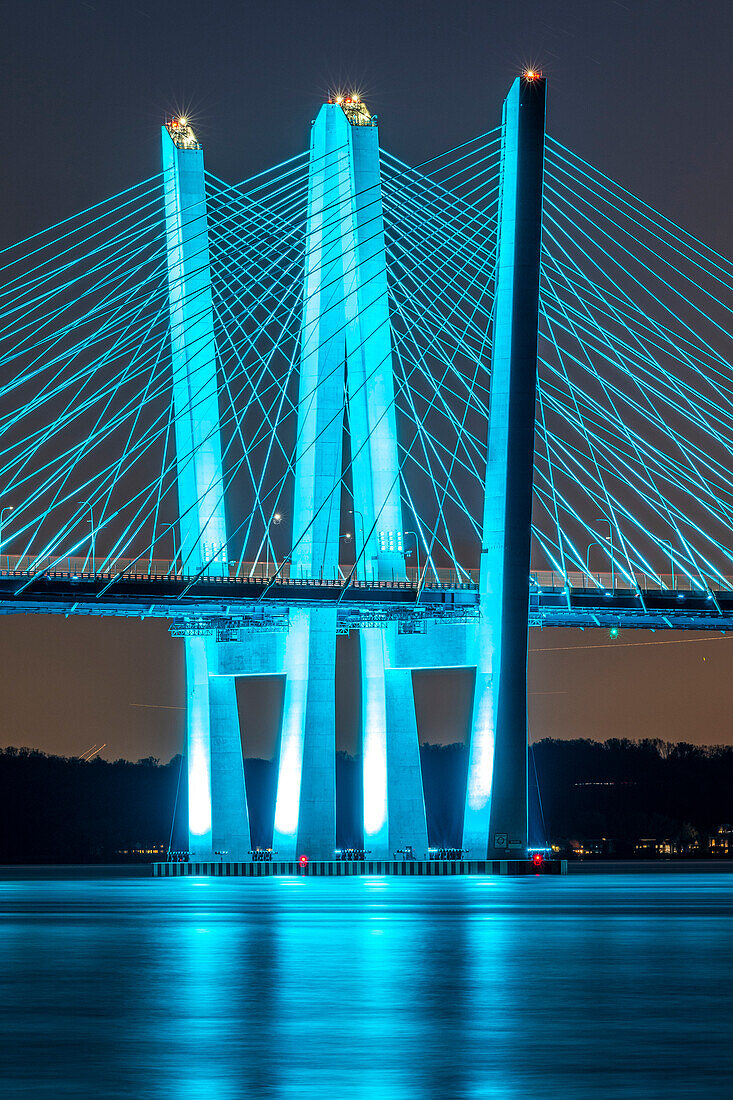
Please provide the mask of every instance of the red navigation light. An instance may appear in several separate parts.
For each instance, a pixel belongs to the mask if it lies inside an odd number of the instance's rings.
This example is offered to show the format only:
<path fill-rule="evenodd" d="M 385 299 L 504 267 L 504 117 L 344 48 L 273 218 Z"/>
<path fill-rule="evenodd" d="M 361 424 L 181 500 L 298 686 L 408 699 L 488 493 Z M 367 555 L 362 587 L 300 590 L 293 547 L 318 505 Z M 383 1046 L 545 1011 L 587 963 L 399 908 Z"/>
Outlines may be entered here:
<path fill-rule="evenodd" d="M 524 71 L 524 78 L 529 81 L 533 81 L 539 78 L 541 75 L 539 72 L 532 69 Z"/>
<path fill-rule="evenodd" d="M 304 867 L 308 864 L 308 856 L 304 854 L 299 857 L 299 864 Z"/>
<path fill-rule="evenodd" d="M 543 855 L 540 851 L 533 853 L 532 860 L 535 867 L 540 867 L 543 863 Z"/>

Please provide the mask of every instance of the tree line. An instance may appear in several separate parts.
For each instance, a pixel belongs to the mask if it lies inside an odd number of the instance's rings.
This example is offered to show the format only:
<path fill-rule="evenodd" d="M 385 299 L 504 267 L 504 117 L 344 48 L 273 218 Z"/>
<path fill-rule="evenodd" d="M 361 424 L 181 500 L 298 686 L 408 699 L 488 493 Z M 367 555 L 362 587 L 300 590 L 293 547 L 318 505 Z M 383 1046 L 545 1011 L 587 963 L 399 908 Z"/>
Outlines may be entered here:
<path fill-rule="evenodd" d="M 616 854 L 630 854 L 639 837 L 683 839 L 714 832 L 719 825 L 733 821 L 733 746 L 696 746 L 655 740 L 612 739 L 608 741 L 543 739 L 531 747 L 529 760 L 530 838 L 532 844 L 556 843 L 562 845 L 603 837 L 613 840 Z M 67 758 L 26 748 L 0 749 L 0 863 L 65 863 L 155 859 L 157 852 L 185 849 L 187 816 L 185 762 L 178 755 L 165 765 L 152 757 L 138 761 Z M 430 844 L 460 847 L 468 752 L 463 744 L 420 746 Z M 338 752 L 336 764 L 337 794 L 337 844 L 342 847 L 362 847 L 360 812 L 362 798 L 360 758 Z M 277 767 L 272 760 L 246 759 L 245 770 L 253 845 L 268 847 L 271 842 Z"/>

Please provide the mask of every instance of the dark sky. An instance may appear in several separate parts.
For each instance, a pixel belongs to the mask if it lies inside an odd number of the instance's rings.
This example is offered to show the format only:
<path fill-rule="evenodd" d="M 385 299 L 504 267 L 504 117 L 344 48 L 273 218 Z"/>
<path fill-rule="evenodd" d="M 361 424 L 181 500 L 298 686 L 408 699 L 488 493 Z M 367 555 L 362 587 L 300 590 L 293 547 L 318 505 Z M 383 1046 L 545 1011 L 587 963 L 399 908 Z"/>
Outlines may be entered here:
<path fill-rule="evenodd" d="M 405 161 L 416 163 L 498 124 L 503 96 L 516 73 L 530 63 L 548 76 L 548 126 L 553 135 L 665 214 L 728 255 L 733 255 L 733 218 L 730 201 L 733 152 L 728 65 L 733 41 L 733 5 L 730 0 L 385 0 L 355 4 L 306 0 L 0 0 L 0 62 L 3 135 L 0 246 L 16 240 L 157 172 L 160 122 L 167 113 L 186 108 L 205 147 L 207 167 L 224 180 L 238 180 L 306 148 L 309 124 L 330 87 L 358 89 L 379 117 L 381 142 Z M 74 754 L 105 740 L 105 756 L 168 756 L 181 747 L 184 726 L 182 644 L 169 638 L 164 623 L 33 618 L 0 619 L 0 742 Z M 531 736 L 658 736 L 704 743 L 732 740 L 731 637 L 623 632 L 615 644 L 603 632 L 532 631 L 530 669 Z M 470 697 L 469 678 L 416 677 L 422 739 L 452 741 L 463 735 Z M 279 702 L 277 685 L 244 684 L 243 707 L 258 720 L 244 732 L 247 753 L 271 752 Z M 356 708 L 345 689 L 340 710 L 339 744 L 353 748 Z M 354 645 L 344 644 L 343 675 L 354 671 Z"/>

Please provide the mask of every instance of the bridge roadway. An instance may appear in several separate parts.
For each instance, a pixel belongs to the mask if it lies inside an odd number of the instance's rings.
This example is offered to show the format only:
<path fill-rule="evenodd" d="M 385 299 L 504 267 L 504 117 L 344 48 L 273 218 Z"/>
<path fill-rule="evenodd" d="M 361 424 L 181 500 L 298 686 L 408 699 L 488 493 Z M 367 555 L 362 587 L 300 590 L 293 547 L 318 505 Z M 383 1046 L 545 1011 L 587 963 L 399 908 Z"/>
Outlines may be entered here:
<path fill-rule="evenodd" d="M 155 561 L 143 572 L 134 572 L 135 565 L 118 563 L 116 571 L 84 571 L 74 559 L 64 559 L 44 569 L 17 568 L 30 563 L 5 559 L 6 569 L 0 568 L 0 614 L 29 613 L 147 618 L 154 617 L 173 621 L 173 633 L 209 633 L 213 627 L 283 628 L 290 607 L 338 606 L 340 630 L 397 619 L 410 631 L 429 620 L 466 621 L 478 616 L 479 590 L 469 571 L 460 581 L 454 570 L 438 569 L 436 575 L 418 577 L 417 570 L 410 570 L 406 583 L 350 581 L 347 573 L 333 580 L 289 578 L 287 570 L 243 565 L 228 576 L 187 576 L 174 573 L 170 562 Z M 530 575 L 529 626 L 552 627 L 733 630 L 733 580 L 727 588 L 702 589 L 683 576 L 638 577 L 635 589 L 623 577 L 604 574 L 563 576 L 557 573 L 537 572 Z"/>

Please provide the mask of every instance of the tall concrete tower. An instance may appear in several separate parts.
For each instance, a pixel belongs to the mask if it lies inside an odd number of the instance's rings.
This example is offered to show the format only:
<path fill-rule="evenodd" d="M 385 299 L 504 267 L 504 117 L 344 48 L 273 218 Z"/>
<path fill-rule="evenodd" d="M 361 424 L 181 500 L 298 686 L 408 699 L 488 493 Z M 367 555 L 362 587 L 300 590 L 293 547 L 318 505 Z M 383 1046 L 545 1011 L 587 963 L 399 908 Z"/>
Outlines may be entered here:
<path fill-rule="evenodd" d="M 399 580 L 405 577 L 397 433 L 377 128 L 365 105 L 355 97 L 323 104 L 311 134 L 303 317 L 302 322 L 291 576 L 336 580 L 341 532 L 342 443 L 345 413 L 349 424 L 357 580 Z M 273 846 L 284 859 L 300 854 L 329 859 L 335 846 L 335 664 L 336 610 L 318 609 L 292 614 L 286 652 L 286 684 Z M 406 843 L 424 851 L 427 839 L 410 671 L 385 669 L 385 630 L 361 630 L 362 705 L 365 845 L 382 858 Z"/>
<path fill-rule="evenodd" d="M 220 433 L 216 347 L 214 333 L 203 152 L 185 119 L 176 119 L 161 129 L 172 361 L 174 418 L 182 570 L 188 574 L 227 575 L 228 561 Z M 186 639 L 187 719 L 187 751 L 189 806 L 189 846 L 192 859 L 211 859 L 214 852 L 226 852 L 231 860 L 249 859 L 250 839 L 241 745 L 234 679 L 211 677 L 216 657 L 213 640 L 192 637 Z"/>
<path fill-rule="evenodd" d="M 527 707 L 526 684 L 528 607 L 537 361 L 538 308 L 545 126 L 545 79 L 530 71 L 513 83 L 504 105 L 502 139 L 498 247 L 482 553 L 480 575 L 480 621 L 464 826 L 464 845 L 477 857 L 524 856 L 528 841 L 527 802 Z"/>

